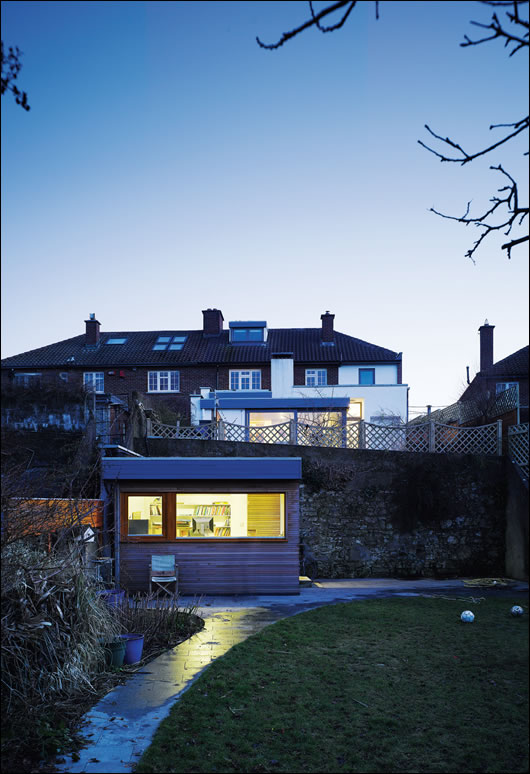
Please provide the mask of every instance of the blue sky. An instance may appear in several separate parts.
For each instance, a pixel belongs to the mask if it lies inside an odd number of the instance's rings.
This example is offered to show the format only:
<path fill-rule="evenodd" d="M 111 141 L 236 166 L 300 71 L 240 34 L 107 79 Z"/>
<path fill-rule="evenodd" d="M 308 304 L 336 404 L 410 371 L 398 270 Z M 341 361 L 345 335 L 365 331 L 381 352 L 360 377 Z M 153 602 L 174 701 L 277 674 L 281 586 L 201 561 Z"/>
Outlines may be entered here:
<path fill-rule="evenodd" d="M 344 28 L 327 36 L 311 29 L 274 53 L 258 48 L 255 37 L 271 42 L 307 18 L 306 2 L 26 2 L 2 2 L 2 39 L 24 51 L 20 87 L 28 91 L 31 112 L 22 111 L 7 94 L 2 97 L 2 355 L 8 356 L 82 333 L 88 313 L 95 312 L 105 331 L 201 328 L 203 308 L 221 307 L 226 320 L 266 319 L 270 327 L 319 327 L 322 312 L 333 311 L 337 330 L 403 353 L 403 378 L 410 386 L 410 405 L 448 405 L 460 396 L 467 366 L 478 371 L 478 329 L 486 317 L 495 327 L 496 361 L 528 343 L 528 256 L 523 247 L 508 262 L 496 238 L 486 242 L 473 263 L 464 256 L 478 232 L 432 215 L 428 207 L 462 215 L 468 200 L 479 210 L 499 186 L 488 166 L 500 162 L 520 179 L 525 173 L 524 140 L 466 167 L 443 164 L 416 143 L 428 139 L 424 124 L 474 150 L 491 141 L 490 124 L 517 120 L 527 112 L 528 77 L 524 51 L 509 59 L 499 42 L 461 49 L 464 34 L 476 34 L 469 20 L 488 21 L 492 10 L 476 2 L 382 2 L 377 22 L 372 1 L 359 3 Z"/>

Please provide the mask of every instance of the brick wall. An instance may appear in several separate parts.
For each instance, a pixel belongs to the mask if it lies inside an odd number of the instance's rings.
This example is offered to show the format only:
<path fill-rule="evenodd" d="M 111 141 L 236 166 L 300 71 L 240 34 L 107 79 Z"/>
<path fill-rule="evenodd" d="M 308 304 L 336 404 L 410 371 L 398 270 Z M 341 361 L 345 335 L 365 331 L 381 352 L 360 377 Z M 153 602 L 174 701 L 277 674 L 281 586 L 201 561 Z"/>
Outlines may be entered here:
<path fill-rule="evenodd" d="M 135 392 L 139 394 L 145 407 L 156 408 L 161 402 L 182 416 L 183 423 L 190 423 L 190 394 L 196 394 L 204 387 L 223 390 L 229 390 L 229 371 L 233 368 L 239 370 L 260 369 L 262 376 L 262 389 L 271 390 L 270 365 L 238 364 L 234 366 L 169 366 L 167 370 L 178 370 L 180 374 L 180 393 L 148 393 L 148 371 L 153 370 L 164 370 L 164 366 L 150 367 L 88 367 L 81 369 L 17 369 L 18 373 L 41 372 L 41 384 L 56 384 L 83 387 L 83 374 L 87 372 L 104 372 L 104 392 L 120 396 L 130 396 Z M 5 368 L 2 372 L 2 387 L 10 387 L 14 381 Z M 67 383 L 59 377 L 59 373 L 68 373 Z"/>

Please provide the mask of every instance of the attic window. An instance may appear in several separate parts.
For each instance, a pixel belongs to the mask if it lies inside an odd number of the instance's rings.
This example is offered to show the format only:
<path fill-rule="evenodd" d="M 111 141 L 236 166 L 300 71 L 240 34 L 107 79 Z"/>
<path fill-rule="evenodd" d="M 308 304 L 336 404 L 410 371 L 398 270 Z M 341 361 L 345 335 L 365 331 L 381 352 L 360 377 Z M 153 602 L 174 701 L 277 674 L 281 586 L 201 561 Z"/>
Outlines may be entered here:
<path fill-rule="evenodd" d="M 263 328 L 233 328 L 232 331 L 232 342 L 263 342 Z"/>
<path fill-rule="evenodd" d="M 237 344 L 245 344 L 264 343 L 267 339 L 267 325 L 266 321 L 247 320 L 245 321 L 232 321 L 229 323 L 230 335 L 230 342 Z"/>
<path fill-rule="evenodd" d="M 173 351 L 178 351 L 182 349 L 185 342 L 188 336 L 159 336 L 156 341 L 153 347 L 153 351 L 164 351 L 168 350 Z"/>
<path fill-rule="evenodd" d="M 118 337 L 114 338 L 109 338 L 106 342 L 106 344 L 119 345 L 123 344 L 127 341 L 127 337 Z"/>

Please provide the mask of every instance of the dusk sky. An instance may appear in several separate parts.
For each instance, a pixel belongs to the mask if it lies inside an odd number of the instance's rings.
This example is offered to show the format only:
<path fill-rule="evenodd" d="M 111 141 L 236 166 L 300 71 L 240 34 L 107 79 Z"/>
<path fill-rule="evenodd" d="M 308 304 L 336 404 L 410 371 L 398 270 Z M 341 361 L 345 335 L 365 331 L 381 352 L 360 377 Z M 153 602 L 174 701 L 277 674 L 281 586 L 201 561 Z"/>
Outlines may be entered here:
<path fill-rule="evenodd" d="M 473 152 L 502 136 L 489 125 L 516 121 L 527 114 L 528 74 L 525 50 L 509 58 L 500 41 L 461 49 L 464 35 L 481 36 L 470 20 L 489 22 L 493 8 L 474 2 L 381 2 L 377 21 L 374 2 L 359 2 L 343 29 L 325 35 L 311 28 L 275 52 L 260 49 L 255 38 L 271 43 L 309 17 L 306 2 L 28 2 L 2 2 L 2 40 L 24 51 L 18 85 L 28 93 L 31 112 L 22 111 L 9 93 L 2 96 L 2 354 L 3 358 L 83 333 L 85 319 L 93 311 L 106 331 L 202 328 L 202 309 L 217 306 L 228 320 L 267 320 L 269 327 L 320 327 L 320 314 L 330 309 L 339 331 L 403 353 L 403 380 L 410 385 L 411 417 L 419 406 L 452 404 L 463 391 L 467 364 L 473 377 L 479 365 L 478 327 L 487 319 L 495 326 L 494 359 L 500 360 L 528 343 L 528 250 L 515 248 L 510 261 L 499 248 L 505 237 L 489 238 L 476 254 L 476 265 L 464 255 L 478 235 L 478 230 L 436 217 L 429 208 L 461 216 L 469 199 L 480 214 L 503 181 L 487 167 L 500 163 L 520 181 L 522 201 L 528 202 L 526 136 L 465 167 L 441 163 L 416 142 L 429 140 L 424 123 Z"/>

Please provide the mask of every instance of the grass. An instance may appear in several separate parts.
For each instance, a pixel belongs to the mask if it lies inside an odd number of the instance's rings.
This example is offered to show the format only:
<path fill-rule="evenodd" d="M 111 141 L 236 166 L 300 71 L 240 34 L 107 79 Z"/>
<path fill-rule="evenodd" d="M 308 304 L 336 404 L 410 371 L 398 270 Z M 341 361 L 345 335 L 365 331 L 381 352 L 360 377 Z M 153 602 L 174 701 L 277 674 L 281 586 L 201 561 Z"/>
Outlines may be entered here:
<path fill-rule="evenodd" d="M 372 600 L 323 607 L 279 622 L 231 649 L 211 666 L 172 709 L 137 766 L 136 772 L 524 772 L 528 770 L 528 606 L 525 600 L 489 598 L 476 603 L 439 597 Z M 472 624 L 461 623 L 460 612 L 468 607 L 476 613 Z M 525 614 L 521 619 L 510 616 L 510 606 L 516 603 L 524 606 Z"/>

